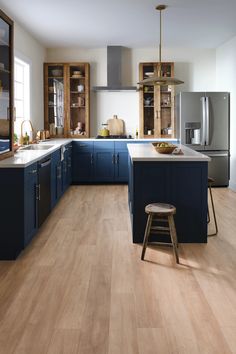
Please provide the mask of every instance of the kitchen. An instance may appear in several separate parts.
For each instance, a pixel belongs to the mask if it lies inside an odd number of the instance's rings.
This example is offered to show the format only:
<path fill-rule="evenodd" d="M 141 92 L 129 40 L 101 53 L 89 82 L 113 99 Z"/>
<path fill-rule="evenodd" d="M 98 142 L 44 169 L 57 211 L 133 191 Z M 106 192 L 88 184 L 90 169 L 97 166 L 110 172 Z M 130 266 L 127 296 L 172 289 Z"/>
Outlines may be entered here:
<path fill-rule="evenodd" d="M 232 286 L 235 266 L 234 256 L 235 246 L 233 235 L 235 229 L 234 214 L 234 142 L 231 137 L 231 169 L 230 188 L 213 189 L 219 226 L 219 234 L 214 238 L 208 239 L 208 244 L 180 244 L 180 266 L 175 266 L 171 250 L 164 248 L 149 248 L 147 256 L 150 262 L 140 262 L 141 246 L 132 243 L 126 185 L 86 185 L 72 186 L 66 191 L 34 238 L 14 262 L 1 262 L 1 304 L 2 322 L 1 348 L 3 352 L 31 352 L 131 353 L 202 352 L 233 352 L 235 348 L 234 330 L 235 326 L 235 293 Z M 15 20 L 15 53 L 22 58 L 30 58 L 32 75 L 31 84 L 31 119 L 35 130 L 43 129 L 43 62 L 90 62 L 90 86 L 106 86 L 107 74 L 106 60 L 107 48 L 96 38 L 97 47 L 81 49 L 72 45 L 65 50 L 56 39 L 45 49 L 17 20 L 18 15 L 1 0 L 1 8 Z M 181 48 L 180 42 L 166 49 L 164 40 L 163 60 L 175 62 L 175 76 L 185 81 L 184 85 L 176 87 L 176 93 L 183 91 L 219 91 L 230 92 L 231 102 L 231 135 L 234 128 L 234 81 L 230 82 L 234 66 L 234 38 L 216 49 L 199 47 L 191 50 Z M 134 137 L 139 124 L 139 92 L 95 92 L 91 90 L 90 136 L 96 136 L 104 123 L 115 114 L 125 121 L 127 134 Z M 127 85 L 136 85 L 138 81 L 138 63 L 157 61 L 157 49 L 154 44 L 147 48 L 138 46 L 129 50 Z M 149 11 L 153 14 L 154 38 L 158 37 L 158 22 L 154 2 Z M 170 6 L 164 18 L 164 24 L 172 5 L 169 1 Z M 65 38 L 63 30 L 57 37 Z M 176 26 L 171 26 L 171 37 Z M 70 41 L 70 34 L 64 44 Z M 132 39 L 137 41 L 137 35 Z"/>

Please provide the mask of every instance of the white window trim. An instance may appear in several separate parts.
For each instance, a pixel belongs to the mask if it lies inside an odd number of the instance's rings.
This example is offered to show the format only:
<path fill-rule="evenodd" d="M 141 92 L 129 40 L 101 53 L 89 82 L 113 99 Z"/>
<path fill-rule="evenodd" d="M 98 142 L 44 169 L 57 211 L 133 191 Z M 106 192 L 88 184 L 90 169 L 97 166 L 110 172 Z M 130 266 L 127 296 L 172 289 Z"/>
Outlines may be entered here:
<path fill-rule="evenodd" d="M 26 81 L 26 86 L 24 86 L 23 101 L 27 96 L 27 104 L 24 103 L 24 115 L 25 116 L 16 118 L 17 119 L 22 121 L 25 120 L 30 120 L 31 108 L 31 92 L 30 87 L 31 89 L 31 79 L 32 75 L 31 74 L 31 63 L 26 58 L 21 55 L 18 55 L 16 52 L 14 60 L 14 66 L 16 62 L 18 64 L 19 64 L 25 67 L 27 64 L 27 70 L 23 74 L 27 76 L 23 80 Z M 16 132 L 18 135 L 18 138 L 20 133 L 19 128 L 19 124 Z M 17 82 L 14 77 L 14 83 Z M 14 100 L 17 101 L 16 97 Z M 27 129 L 28 128 L 27 126 L 29 125 L 26 125 Z"/>

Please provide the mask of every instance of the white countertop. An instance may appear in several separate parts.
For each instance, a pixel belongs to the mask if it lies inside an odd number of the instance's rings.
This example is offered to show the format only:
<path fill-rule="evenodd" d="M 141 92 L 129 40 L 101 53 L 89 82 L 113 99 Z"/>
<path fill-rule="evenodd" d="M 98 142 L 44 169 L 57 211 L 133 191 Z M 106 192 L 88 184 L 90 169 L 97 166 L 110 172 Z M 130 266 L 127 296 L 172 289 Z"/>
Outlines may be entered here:
<path fill-rule="evenodd" d="M 48 140 L 39 144 L 48 145 L 53 145 L 52 147 L 46 150 L 23 150 L 25 149 L 20 150 L 20 149 L 15 152 L 14 156 L 11 157 L 0 161 L 0 168 L 23 168 L 28 166 L 33 163 L 38 161 L 43 158 L 55 151 L 62 146 L 67 144 L 71 142 L 73 140 L 71 139 L 56 139 L 52 140 Z"/>
<path fill-rule="evenodd" d="M 183 151 L 183 155 L 169 154 L 159 154 L 151 143 L 145 144 L 135 144 L 128 144 L 128 150 L 132 161 L 140 161 L 144 162 L 157 161 L 161 162 L 170 161 L 178 162 L 191 161 L 198 161 L 207 162 L 211 160 L 209 157 L 180 144 L 174 144 Z"/>
<path fill-rule="evenodd" d="M 128 143 L 130 141 L 135 142 L 137 145 L 137 141 L 164 141 L 162 140 L 169 141 L 167 140 L 173 141 L 177 141 L 177 139 L 108 139 L 85 138 L 80 139 L 72 138 L 62 138 L 60 139 L 50 139 L 46 141 L 39 143 L 45 145 L 52 145 L 54 146 L 47 150 L 17 150 L 13 157 L 8 158 L 0 161 L 0 168 L 23 168 L 28 166 L 33 163 L 38 161 L 43 158 L 55 151 L 62 146 L 67 144 L 73 141 L 82 141 L 80 142 L 88 141 L 97 142 L 110 141 L 108 142 L 114 141 L 118 142 L 123 141 Z"/>

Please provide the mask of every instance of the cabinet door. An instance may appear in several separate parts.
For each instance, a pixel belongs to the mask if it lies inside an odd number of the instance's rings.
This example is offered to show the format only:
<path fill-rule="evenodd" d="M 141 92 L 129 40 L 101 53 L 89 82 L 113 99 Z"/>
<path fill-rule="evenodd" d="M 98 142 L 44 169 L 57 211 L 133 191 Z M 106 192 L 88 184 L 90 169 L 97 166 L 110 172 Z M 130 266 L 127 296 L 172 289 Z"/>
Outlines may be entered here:
<path fill-rule="evenodd" d="M 155 93 L 154 86 L 142 86 L 140 92 L 140 125 L 139 123 L 140 129 L 140 137 L 154 137 L 155 131 L 155 114 L 156 106 Z M 152 74 L 156 74 L 156 70 L 155 63 L 141 63 L 139 67 L 139 76 L 140 80 L 147 78 Z"/>
<path fill-rule="evenodd" d="M 79 152 L 75 155 L 73 155 L 73 165 L 72 176 L 73 182 L 77 183 L 81 182 L 85 183 L 87 182 L 91 182 L 93 178 L 93 153 L 91 152 Z"/>
<path fill-rule="evenodd" d="M 73 134 L 73 137 L 81 138 L 81 134 L 84 137 L 89 137 L 89 108 L 89 97 L 90 93 L 89 82 L 89 63 L 68 63 L 67 65 L 68 87 L 67 85 L 68 95 L 67 105 L 68 119 L 68 133 Z"/>
<path fill-rule="evenodd" d="M 52 154 L 51 161 L 51 207 L 53 208 L 55 205 L 58 199 L 57 194 L 57 187 L 58 169 L 58 164 L 60 161 L 60 150 L 58 150 Z"/>
<path fill-rule="evenodd" d="M 56 199 L 58 200 L 61 196 L 63 191 L 62 174 L 62 163 L 60 159 L 57 163 L 56 170 L 57 170 L 56 187 Z"/>
<path fill-rule="evenodd" d="M 72 181 L 75 183 L 88 183 L 92 181 L 93 177 L 93 160 L 94 162 L 93 153 L 93 142 L 83 141 L 73 141 L 72 146 L 72 158 L 73 162 L 72 167 Z"/>
<path fill-rule="evenodd" d="M 115 181 L 120 182 L 128 182 L 128 152 L 126 151 L 116 151 L 115 154 Z"/>
<path fill-rule="evenodd" d="M 0 160 L 8 157 L 13 155 L 13 143 L 12 139 L 13 135 L 13 100 L 13 64 L 14 66 L 13 49 L 14 44 L 13 37 L 13 22 L 0 9 L 0 141 Z M 16 85 L 16 92 L 18 92 L 17 87 Z"/>
<path fill-rule="evenodd" d="M 100 182 L 110 182 L 114 181 L 114 176 L 115 156 L 114 151 L 98 151 L 94 153 L 94 180 Z"/>
<path fill-rule="evenodd" d="M 36 190 L 38 174 L 37 171 L 37 164 L 34 164 L 25 169 L 25 187 L 24 185 L 25 192 L 25 210 L 24 214 L 25 220 L 25 229 L 24 246 L 26 246 L 30 241 L 36 232 L 37 230 L 37 205 Z"/>
<path fill-rule="evenodd" d="M 44 78 L 45 76 L 44 85 L 44 89 L 45 113 L 44 111 L 45 120 L 44 124 L 46 129 L 50 131 L 50 135 L 56 137 L 54 136 L 63 137 L 64 135 L 64 129 L 67 128 L 65 124 L 66 122 L 66 98 L 66 72 L 65 65 L 60 63 L 44 63 Z"/>

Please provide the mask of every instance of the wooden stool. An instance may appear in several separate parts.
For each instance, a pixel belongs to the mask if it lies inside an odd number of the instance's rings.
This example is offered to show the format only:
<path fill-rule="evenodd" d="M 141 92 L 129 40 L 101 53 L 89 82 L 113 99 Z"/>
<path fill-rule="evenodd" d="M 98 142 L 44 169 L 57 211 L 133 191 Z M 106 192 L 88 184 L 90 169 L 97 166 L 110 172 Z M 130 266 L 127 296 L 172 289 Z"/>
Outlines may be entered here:
<path fill-rule="evenodd" d="M 173 215 L 176 213 L 176 208 L 170 204 L 158 203 L 154 203 L 146 206 L 144 211 L 148 214 L 148 218 L 145 231 L 141 260 L 144 260 L 146 250 L 150 233 L 157 233 L 166 234 L 170 235 L 171 239 L 171 243 L 173 247 L 174 255 L 177 263 L 179 263 L 178 250 L 177 251 L 178 242 Z M 168 227 L 166 226 L 153 226 L 153 222 L 164 222 L 168 223 Z M 157 242 L 157 244 L 170 245 L 169 243 Z"/>
<path fill-rule="evenodd" d="M 218 232 L 218 228 L 215 212 L 214 203 L 212 193 L 212 188 L 211 190 L 212 184 L 213 182 L 214 184 L 214 179 L 210 177 L 208 177 L 208 187 L 210 194 L 211 203 L 213 214 L 214 221 L 215 227 L 215 232 L 211 234 L 208 234 L 208 236 L 216 236 Z M 207 207 L 208 218 L 207 222 L 210 223 L 210 220 L 209 207 Z"/>

